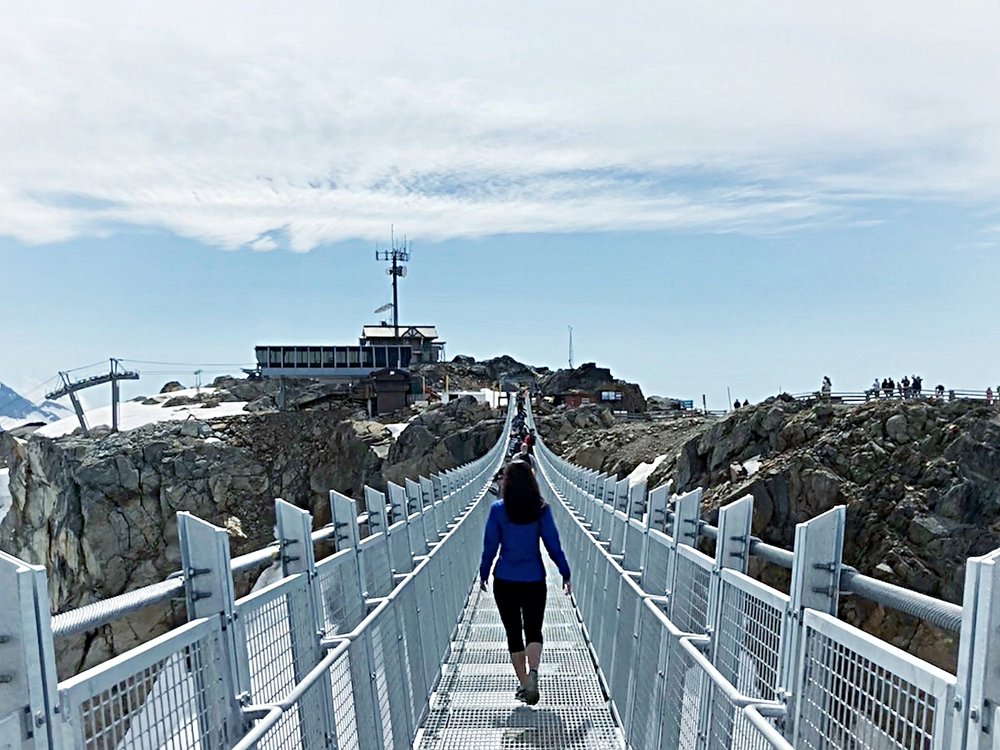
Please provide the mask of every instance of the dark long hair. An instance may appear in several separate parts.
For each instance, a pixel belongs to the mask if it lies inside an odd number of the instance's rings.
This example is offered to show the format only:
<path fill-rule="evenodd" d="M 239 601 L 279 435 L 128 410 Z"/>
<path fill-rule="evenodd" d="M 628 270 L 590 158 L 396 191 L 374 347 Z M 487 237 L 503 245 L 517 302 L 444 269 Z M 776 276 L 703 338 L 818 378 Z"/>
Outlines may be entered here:
<path fill-rule="evenodd" d="M 510 521 L 515 524 L 527 524 L 537 521 L 546 505 L 543 500 L 533 472 L 529 465 L 522 461 L 516 460 L 509 463 L 505 468 L 502 487 L 502 494 L 505 511 Z"/>

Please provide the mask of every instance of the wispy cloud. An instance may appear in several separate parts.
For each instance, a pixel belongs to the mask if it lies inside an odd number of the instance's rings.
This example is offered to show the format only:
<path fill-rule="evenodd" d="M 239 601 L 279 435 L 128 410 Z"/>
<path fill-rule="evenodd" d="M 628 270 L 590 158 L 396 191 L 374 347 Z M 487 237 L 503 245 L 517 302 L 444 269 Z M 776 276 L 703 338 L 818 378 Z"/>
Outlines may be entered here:
<path fill-rule="evenodd" d="M 309 250 L 321 243 L 356 237 L 382 237 L 390 221 L 423 239 L 525 231 L 562 232 L 639 228 L 762 233 L 845 219 L 860 204 L 889 197 L 994 202 L 1000 195 L 1000 8 L 984 4 L 909 2 L 817 4 L 797 2 L 617 5 L 597 2 L 401 5 L 302 2 L 293 6 L 221 0 L 215 3 L 108 2 L 86 7 L 66 2 L 9 8 L 0 35 L 0 232 L 28 243 L 52 242 L 129 225 L 161 228 L 226 248 Z"/>

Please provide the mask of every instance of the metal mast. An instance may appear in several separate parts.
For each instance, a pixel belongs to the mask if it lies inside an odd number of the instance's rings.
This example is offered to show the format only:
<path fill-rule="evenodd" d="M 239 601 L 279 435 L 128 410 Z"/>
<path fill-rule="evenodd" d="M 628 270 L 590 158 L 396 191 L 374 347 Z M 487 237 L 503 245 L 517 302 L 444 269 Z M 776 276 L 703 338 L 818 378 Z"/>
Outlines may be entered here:
<path fill-rule="evenodd" d="M 391 233 L 391 240 L 390 249 L 381 250 L 376 247 L 376 260 L 387 261 L 391 262 L 391 266 L 385 272 L 392 277 L 393 300 L 392 304 L 393 316 L 394 338 L 399 339 L 398 290 L 398 278 L 406 276 L 406 267 L 400 264 L 410 261 L 410 247 L 404 235 L 402 243 L 397 245 L 393 233 Z"/>
<path fill-rule="evenodd" d="M 573 327 L 568 325 L 569 336 L 568 361 L 569 369 L 574 369 L 573 358 Z"/>

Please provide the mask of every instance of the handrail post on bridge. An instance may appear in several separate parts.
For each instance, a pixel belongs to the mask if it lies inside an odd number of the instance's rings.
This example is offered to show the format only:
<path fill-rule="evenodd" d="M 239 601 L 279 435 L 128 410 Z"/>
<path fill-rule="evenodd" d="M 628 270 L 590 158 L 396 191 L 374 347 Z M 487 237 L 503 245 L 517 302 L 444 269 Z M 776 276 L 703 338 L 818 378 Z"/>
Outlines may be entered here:
<path fill-rule="evenodd" d="M 334 526 L 334 536 L 337 551 L 352 548 L 357 571 L 362 602 L 368 599 L 371 594 L 367 591 L 366 582 L 367 581 L 364 556 L 361 552 L 360 541 L 360 530 L 357 519 L 357 510 L 355 502 L 352 498 L 334 490 L 329 490 L 329 497 L 332 522 Z"/>
<path fill-rule="evenodd" d="M 675 589 L 677 565 L 677 547 L 683 544 L 692 547 L 697 545 L 699 529 L 700 507 L 702 491 L 700 487 L 692 491 L 674 497 L 673 526 L 671 536 L 671 552 L 665 581 L 666 591 L 666 596 L 671 597 Z"/>
<path fill-rule="evenodd" d="M 427 511 L 424 506 L 421 488 L 419 483 L 409 478 L 405 478 L 404 483 L 407 497 L 409 501 L 409 507 L 410 513 L 419 513 L 420 517 L 420 522 L 424 540 L 429 551 L 438 540 L 437 534 L 431 530 Z"/>
<path fill-rule="evenodd" d="M 791 576 L 788 630 L 789 634 L 781 654 L 780 685 L 786 696 L 789 720 L 785 726 L 786 737 L 793 743 L 797 732 L 797 702 L 802 694 L 801 662 L 804 656 L 803 631 L 803 611 L 808 608 L 837 616 L 846 516 L 846 506 L 837 506 L 810 520 L 797 524 L 795 534 Z"/>
<path fill-rule="evenodd" d="M 186 612 L 189 621 L 216 616 L 221 617 L 223 637 L 221 645 L 225 667 L 219 673 L 227 683 L 225 692 L 229 697 L 228 713 L 229 735 L 240 736 L 249 729 L 249 722 L 241 709 L 250 699 L 251 682 L 244 624 L 237 613 L 230 557 L 229 537 L 226 531 L 187 512 L 177 512 L 179 542 L 185 586 Z M 201 746 L 209 750 L 222 750 L 215 745 L 217 738 L 209 731 L 201 731 Z M 194 676 L 198 686 L 197 694 L 200 703 L 209 692 L 200 682 L 205 678 L 197 671 Z M 208 715 L 208 706 L 199 706 L 199 715 Z"/>
<path fill-rule="evenodd" d="M 672 480 L 668 480 L 667 482 L 659 486 L 648 492 L 647 501 L 646 517 L 645 521 L 647 529 L 652 529 L 657 531 L 664 532 L 667 518 L 667 500 L 671 493 L 672 489 Z"/>
<path fill-rule="evenodd" d="M 962 623 L 959 645 L 957 682 L 955 699 L 950 709 L 953 713 L 951 746 L 971 750 L 990 750 L 997 746 L 1000 735 L 1000 635 L 995 628 L 1000 616 L 1000 549 L 986 555 L 969 559 L 966 568 Z"/>
<path fill-rule="evenodd" d="M 29 750 L 58 750 L 67 746 L 62 743 L 62 727 L 52 725 L 51 718 L 60 715 L 54 710 L 58 705 L 57 682 L 46 571 L 44 566 L 32 565 L 0 551 L 0 591 L 13 593 L 13 601 L 6 601 L 3 623 L 0 627 L 0 746 Z"/>
<path fill-rule="evenodd" d="M 646 480 L 643 480 L 629 487 L 629 505 L 627 513 L 628 517 L 642 521 L 646 510 L 647 486 Z"/>
<path fill-rule="evenodd" d="M 753 509 L 753 495 L 747 495 L 719 508 L 718 515 L 718 529 L 716 537 L 715 558 L 708 595 L 708 608 L 705 632 L 709 636 L 708 657 L 713 665 L 717 665 L 725 656 L 720 649 L 722 622 L 722 601 L 723 591 L 721 575 L 723 570 L 727 569 L 745 573 L 748 565 Z M 703 734 L 707 737 L 712 716 L 709 698 L 713 693 L 702 693 L 700 724 Z M 732 730 L 732 717 L 728 717 L 729 729 Z M 703 691 L 710 687 L 707 683 L 702 686 Z"/>
<path fill-rule="evenodd" d="M 293 653 L 292 658 L 297 683 L 303 681 L 311 670 L 322 660 L 324 653 L 321 643 L 323 624 L 322 598 L 319 592 L 314 549 L 311 535 L 313 518 L 309 512 L 279 498 L 275 502 L 276 527 L 278 536 L 282 573 L 286 577 L 304 573 L 306 579 L 306 590 L 309 602 L 311 637 L 297 633 L 291 640 Z M 300 732 L 304 746 L 308 744 L 309 738 L 323 736 L 328 743 L 335 735 L 335 718 L 333 714 L 333 696 L 329 680 L 321 680 L 316 683 L 311 701 L 316 711 L 306 710 L 299 712 Z M 290 617 L 291 627 L 295 626 L 295 619 Z M 301 649 L 307 649 L 309 653 L 301 653 Z"/>

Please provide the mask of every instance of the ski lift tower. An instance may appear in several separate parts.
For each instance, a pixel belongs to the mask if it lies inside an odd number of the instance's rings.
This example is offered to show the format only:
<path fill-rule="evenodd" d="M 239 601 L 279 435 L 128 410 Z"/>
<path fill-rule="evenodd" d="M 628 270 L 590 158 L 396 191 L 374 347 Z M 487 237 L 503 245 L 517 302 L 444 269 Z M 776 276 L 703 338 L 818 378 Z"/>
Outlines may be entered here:
<path fill-rule="evenodd" d="M 122 380 L 139 380 L 139 372 L 122 369 L 120 360 L 111 357 L 109 373 L 97 375 L 73 382 L 66 371 L 59 373 L 62 383 L 61 387 L 46 394 L 47 399 L 57 399 L 68 395 L 80 423 L 81 431 L 85 436 L 89 436 L 90 432 L 82 406 L 76 394 L 79 390 L 110 382 L 112 389 L 112 431 L 117 433 L 119 420 L 119 405 L 120 399 L 118 382 Z"/>
<path fill-rule="evenodd" d="M 393 300 L 392 304 L 394 337 L 399 339 L 398 290 L 398 278 L 406 276 L 406 267 L 400 264 L 410 261 L 410 246 L 406 240 L 405 235 L 401 244 L 397 244 L 394 238 L 394 234 L 391 234 L 391 241 L 389 249 L 382 250 L 376 247 L 376 260 L 391 262 L 390 267 L 386 269 L 386 274 L 392 277 Z"/>

